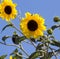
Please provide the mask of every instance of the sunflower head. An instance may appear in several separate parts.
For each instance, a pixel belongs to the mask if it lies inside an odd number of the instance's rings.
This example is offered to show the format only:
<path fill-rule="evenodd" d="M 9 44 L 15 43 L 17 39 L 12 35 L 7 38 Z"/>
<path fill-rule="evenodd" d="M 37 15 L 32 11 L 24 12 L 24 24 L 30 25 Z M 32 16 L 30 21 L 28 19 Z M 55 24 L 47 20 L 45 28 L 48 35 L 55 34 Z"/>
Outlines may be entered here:
<path fill-rule="evenodd" d="M 2 17 L 2 19 L 6 19 L 6 21 L 10 21 L 10 19 L 14 19 L 16 16 L 17 15 L 16 4 L 11 1 L 13 0 L 4 0 L 0 5 L 0 17 Z"/>
<path fill-rule="evenodd" d="M 27 38 L 32 38 L 30 37 L 34 38 L 38 38 L 39 36 L 43 36 L 43 31 L 46 30 L 46 26 L 44 24 L 44 18 L 43 18 L 38 14 L 32 14 L 28 12 L 24 15 L 27 17 L 23 18 L 22 19 L 20 23 L 20 27 L 23 33 Z"/>

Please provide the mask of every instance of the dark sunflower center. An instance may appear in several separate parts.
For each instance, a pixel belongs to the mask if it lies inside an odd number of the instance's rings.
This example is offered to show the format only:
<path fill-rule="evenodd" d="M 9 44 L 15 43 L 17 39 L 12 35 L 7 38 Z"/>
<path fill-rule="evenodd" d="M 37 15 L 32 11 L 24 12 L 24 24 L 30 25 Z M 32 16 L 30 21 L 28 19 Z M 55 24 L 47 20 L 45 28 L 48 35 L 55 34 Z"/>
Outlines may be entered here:
<path fill-rule="evenodd" d="M 38 25 L 36 21 L 32 20 L 30 20 L 27 25 L 28 29 L 31 31 L 35 31 L 38 27 Z"/>
<path fill-rule="evenodd" d="M 11 6 L 6 6 L 4 10 L 6 14 L 11 14 L 12 11 Z"/>

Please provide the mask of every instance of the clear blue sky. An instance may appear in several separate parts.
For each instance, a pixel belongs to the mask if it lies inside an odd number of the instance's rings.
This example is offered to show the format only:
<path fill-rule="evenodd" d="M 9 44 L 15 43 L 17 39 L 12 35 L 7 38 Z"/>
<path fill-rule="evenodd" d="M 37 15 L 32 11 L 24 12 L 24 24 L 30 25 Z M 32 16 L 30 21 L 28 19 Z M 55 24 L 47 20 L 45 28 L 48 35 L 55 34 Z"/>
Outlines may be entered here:
<path fill-rule="evenodd" d="M 17 2 L 17 9 L 21 14 L 22 17 L 24 17 L 24 14 L 28 11 L 32 13 L 36 13 L 40 14 L 44 19 L 45 17 L 45 24 L 47 25 L 47 29 L 48 28 L 54 24 L 53 19 L 54 16 L 59 16 L 60 18 L 60 0 L 13 0 L 16 4 Z M 8 54 L 9 57 L 9 54 L 16 48 L 14 47 L 10 47 L 3 45 L 0 44 L 0 55 L 7 54 Z M 3 33 L 0 33 L 0 42 L 2 37 L 2 36 L 7 35 L 12 35 L 14 31 L 15 30 L 11 28 L 7 28 Z M 0 18 L 0 31 L 1 31 L 3 27 L 8 23 Z M 56 31 L 54 31 L 54 33 L 55 37 L 59 40 L 60 39 L 59 34 L 60 36 L 60 31 L 58 30 Z M 16 19 L 12 21 L 15 25 L 15 27 L 16 25 L 19 30 L 19 20 L 17 17 Z M 27 47 L 27 49 L 26 49 L 28 52 L 29 53 L 32 51 L 30 50 L 35 51 L 33 49 L 33 47 L 27 46 L 24 44 L 24 48 Z M 8 38 L 7 43 L 12 43 L 11 39 L 9 39 Z M 54 59 L 56 58 L 51 58 Z M 8 57 L 6 58 L 8 59 Z M 30 48 L 31 48 L 32 49 L 30 49 Z M 59 57 L 59 59 L 60 59 L 60 58 Z"/>

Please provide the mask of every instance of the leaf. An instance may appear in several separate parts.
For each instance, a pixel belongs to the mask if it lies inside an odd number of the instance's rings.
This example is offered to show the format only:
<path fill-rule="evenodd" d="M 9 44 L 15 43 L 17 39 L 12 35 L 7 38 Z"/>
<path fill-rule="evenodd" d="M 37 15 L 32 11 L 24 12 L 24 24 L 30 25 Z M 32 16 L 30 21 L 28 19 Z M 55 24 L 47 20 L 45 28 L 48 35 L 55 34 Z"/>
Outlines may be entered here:
<path fill-rule="evenodd" d="M 38 44 L 36 48 L 36 51 L 41 50 L 43 46 L 43 44 Z"/>
<path fill-rule="evenodd" d="M 13 55 L 17 53 L 18 51 L 18 49 L 16 49 L 9 55 Z"/>
<path fill-rule="evenodd" d="M 2 39 L 4 41 L 8 38 L 10 37 L 8 36 L 3 36 Z"/>
<path fill-rule="evenodd" d="M 22 53 L 21 52 L 19 52 L 19 55 L 16 55 L 16 59 L 22 59 Z M 20 55 L 20 56 L 19 56 Z"/>
<path fill-rule="evenodd" d="M 26 39 L 26 37 L 24 36 L 20 37 L 19 38 L 19 42 L 20 42 Z"/>
<path fill-rule="evenodd" d="M 16 34 L 15 33 L 12 37 L 12 40 L 14 44 L 18 44 L 22 41 L 26 39 L 26 37 L 24 36 L 21 37 Z"/>
<path fill-rule="evenodd" d="M 36 40 L 34 38 L 30 38 L 31 41 L 35 43 L 36 43 Z"/>
<path fill-rule="evenodd" d="M 51 59 L 52 55 L 53 57 L 53 52 L 47 52 L 49 53 L 45 53 L 47 54 L 40 58 L 41 59 Z"/>
<path fill-rule="evenodd" d="M 56 55 L 60 55 L 60 48 L 56 50 L 55 51 Z"/>
<path fill-rule="evenodd" d="M 53 55 L 53 52 L 48 52 L 48 56 L 50 59 Z"/>
<path fill-rule="evenodd" d="M 5 30 L 6 28 L 11 26 L 12 28 L 13 24 L 6 24 L 8 25 L 4 26 L 1 32 Z"/>
<path fill-rule="evenodd" d="M 17 49 L 16 49 L 9 55 L 14 55 L 12 57 L 14 58 L 12 59 L 16 58 L 14 59 L 22 59 L 22 53 L 20 51 L 19 53 Z"/>
<path fill-rule="evenodd" d="M 56 25 L 54 25 L 50 28 L 53 30 L 54 30 L 59 27 Z"/>
<path fill-rule="evenodd" d="M 60 47 L 60 41 L 54 40 L 51 40 L 53 41 L 49 44 L 59 47 Z"/>
<path fill-rule="evenodd" d="M 14 44 L 19 44 L 19 36 L 17 34 L 12 36 L 12 40 Z"/>
<path fill-rule="evenodd" d="M 39 53 L 37 52 L 35 52 L 31 54 L 28 59 L 34 59 L 38 57 L 39 55 Z"/>
<path fill-rule="evenodd" d="M 20 53 L 19 55 L 21 55 L 21 56 L 15 55 L 12 57 L 18 59 L 22 59 L 22 56 Z"/>
<path fill-rule="evenodd" d="M 0 59 L 5 59 L 7 55 L 2 55 L 1 57 L 0 55 Z"/>

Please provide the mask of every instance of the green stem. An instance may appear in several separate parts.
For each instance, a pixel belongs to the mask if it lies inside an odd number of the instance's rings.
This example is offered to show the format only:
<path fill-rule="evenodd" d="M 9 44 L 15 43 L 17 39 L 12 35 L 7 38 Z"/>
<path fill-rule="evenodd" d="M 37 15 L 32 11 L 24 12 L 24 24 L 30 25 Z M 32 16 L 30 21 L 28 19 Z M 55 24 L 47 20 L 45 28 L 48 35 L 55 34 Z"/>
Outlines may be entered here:
<path fill-rule="evenodd" d="M 31 44 L 36 48 L 36 46 L 30 39 Z"/>
<path fill-rule="evenodd" d="M 22 47 L 20 44 L 20 46 L 13 44 L 7 44 L 0 42 L 0 43 L 5 45 L 8 46 L 14 46 L 19 48 L 28 56 L 29 56 Z"/>
<path fill-rule="evenodd" d="M 14 28 L 22 34 L 24 34 L 22 32 L 13 25 L 13 29 Z"/>
<path fill-rule="evenodd" d="M 23 56 L 18 53 L 16 53 L 19 57 L 28 58 L 25 56 Z"/>
<path fill-rule="evenodd" d="M 29 58 L 29 56 L 26 51 L 25 51 L 21 45 L 20 43 L 20 48 Z"/>
<path fill-rule="evenodd" d="M 9 24 L 13 24 L 12 28 L 13 27 L 14 28 L 22 34 L 23 34 L 18 28 L 17 30 L 17 26 L 16 28 L 13 23 L 11 21 L 7 23 Z"/>

